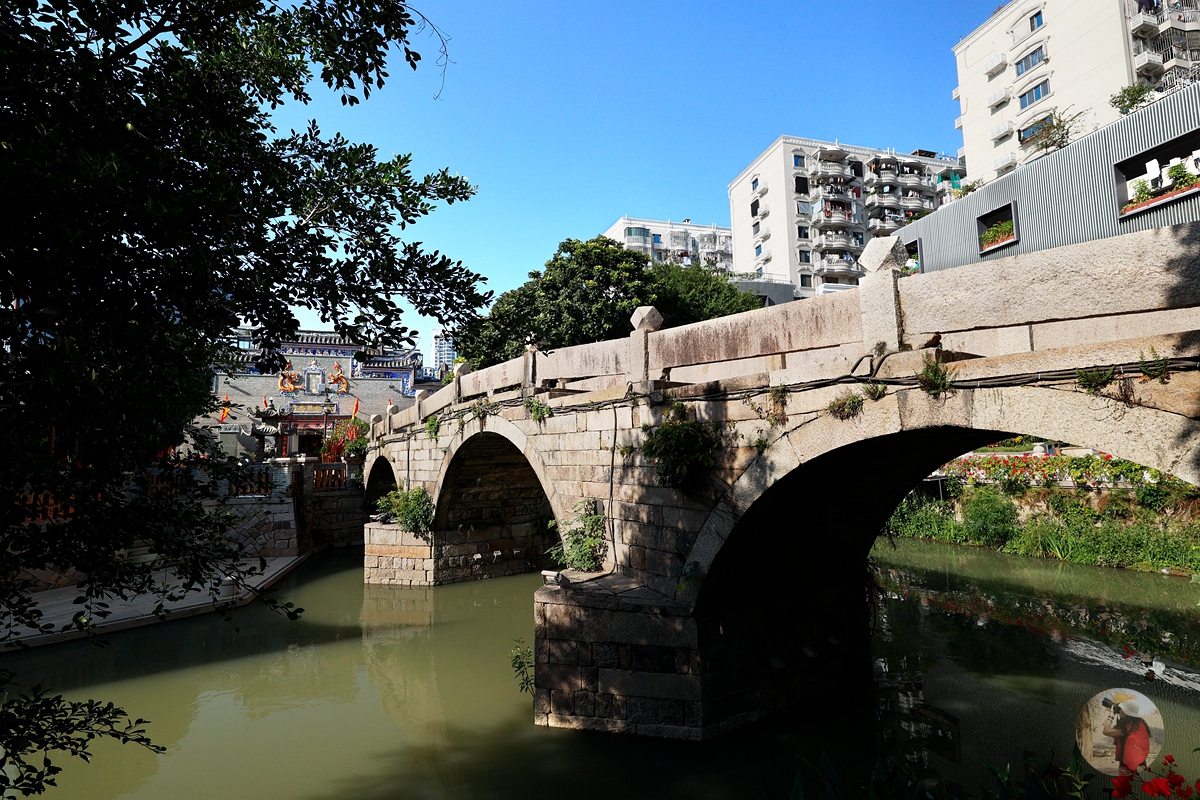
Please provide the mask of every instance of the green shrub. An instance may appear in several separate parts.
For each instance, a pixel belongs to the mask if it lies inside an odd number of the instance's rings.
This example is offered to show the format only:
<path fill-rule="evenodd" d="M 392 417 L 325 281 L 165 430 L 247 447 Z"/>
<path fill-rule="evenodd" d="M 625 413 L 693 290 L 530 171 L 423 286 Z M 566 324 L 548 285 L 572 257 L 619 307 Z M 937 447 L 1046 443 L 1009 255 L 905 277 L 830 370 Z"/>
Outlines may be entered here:
<path fill-rule="evenodd" d="M 1167 171 L 1167 175 L 1172 181 L 1174 190 L 1188 189 L 1196 185 L 1198 178 L 1188 170 L 1186 164 L 1182 162 L 1171 166 Z"/>
<path fill-rule="evenodd" d="M 939 353 L 936 357 L 926 354 L 924 358 L 924 365 L 922 369 L 915 377 L 917 383 L 920 388 L 935 397 L 945 394 L 953 394 L 955 390 L 952 384 L 954 370 L 946 366 Z"/>
<path fill-rule="evenodd" d="M 1115 368 L 1104 369 L 1098 368 L 1092 370 L 1076 369 L 1076 383 L 1090 395 L 1094 395 L 1113 383 L 1116 377 Z"/>
<path fill-rule="evenodd" d="M 539 424 L 548 418 L 553 416 L 553 409 L 535 397 L 525 399 L 524 405 L 531 420 Z"/>
<path fill-rule="evenodd" d="M 1110 105 L 1123 114 L 1127 114 L 1137 110 L 1153 101 L 1154 97 L 1154 90 L 1152 86 L 1140 83 L 1136 83 L 1124 88 L 1110 97 Z"/>
<path fill-rule="evenodd" d="M 1018 514 L 1015 505 L 1005 496 L 991 489 L 983 488 L 975 491 L 963 502 L 963 532 L 968 540 L 993 548 L 1001 548 L 1017 533 Z"/>
<path fill-rule="evenodd" d="M 557 529 L 561 539 L 547 551 L 547 555 L 566 567 L 587 572 L 594 571 L 601 567 L 607 548 L 604 536 L 606 517 L 595 512 L 595 500 L 587 499 L 579 502 L 572 508 L 575 518 L 568 525 L 561 525 L 554 519 L 547 524 L 552 530 Z"/>
<path fill-rule="evenodd" d="M 1149 184 L 1145 179 L 1140 179 L 1133 182 L 1132 187 L 1134 193 L 1133 204 L 1138 204 L 1146 202 L 1154 198 Z"/>
<path fill-rule="evenodd" d="M 1004 220 L 994 224 L 986 229 L 981 236 L 981 244 L 985 248 L 1014 237 L 1015 233 L 1014 224 L 1012 220 Z"/>
<path fill-rule="evenodd" d="M 885 533 L 892 536 L 907 537 L 954 543 L 960 543 L 964 541 L 947 505 L 916 494 L 910 494 L 895 510 L 885 527 Z"/>
<path fill-rule="evenodd" d="M 1138 506 L 1158 513 L 1167 505 L 1171 498 L 1171 493 L 1167 488 L 1159 484 L 1143 484 L 1136 489 L 1135 501 Z"/>
<path fill-rule="evenodd" d="M 425 420 L 424 427 L 426 433 L 429 438 L 433 440 L 436 445 L 439 439 L 441 421 L 440 416 L 432 415 Z"/>
<path fill-rule="evenodd" d="M 852 391 L 846 390 L 828 404 L 828 412 L 839 420 L 848 420 L 856 416 L 862 411 L 864 404 L 864 397 Z"/>
<path fill-rule="evenodd" d="M 424 488 L 419 487 L 411 490 L 393 490 L 379 499 L 377 503 L 378 512 L 408 531 L 420 534 L 427 534 L 432 528 L 434 513 L 434 506 L 430 497 Z"/>
<path fill-rule="evenodd" d="M 673 401 L 660 425 L 653 428 L 645 423 L 641 428 L 646 437 L 640 449 L 644 457 L 657 463 L 657 479 L 660 484 L 674 488 L 692 488 L 716 462 L 714 452 L 722 444 L 722 431 L 719 423 L 710 423 L 688 418 L 687 410 L 682 402 Z"/>

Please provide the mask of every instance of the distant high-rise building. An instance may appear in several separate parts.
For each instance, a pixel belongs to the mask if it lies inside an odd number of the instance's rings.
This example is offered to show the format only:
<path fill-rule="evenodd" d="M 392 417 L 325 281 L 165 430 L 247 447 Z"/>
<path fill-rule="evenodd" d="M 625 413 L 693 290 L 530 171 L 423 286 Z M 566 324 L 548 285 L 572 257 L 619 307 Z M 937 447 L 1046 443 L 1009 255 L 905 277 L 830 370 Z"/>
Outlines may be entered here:
<path fill-rule="evenodd" d="M 890 151 L 782 135 L 729 184 L 735 273 L 766 281 L 792 285 L 796 299 L 857 287 L 862 270 L 856 259 L 873 235 L 888 235 L 953 198 L 952 190 L 960 187 L 964 170 L 957 160 L 921 150 L 908 155 Z"/>
<path fill-rule="evenodd" d="M 1154 88 L 1160 95 L 1200 79 L 1200 1 L 1192 0 L 1013 0 L 995 11 L 985 22 L 954 46 L 959 84 L 951 93 L 962 108 L 955 125 L 963 131 L 963 151 L 969 176 L 986 182 L 1041 155 L 1029 140 L 1053 114 L 1078 117 L 1074 139 L 1119 119 L 1122 112 L 1109 104 L 1110 97 L 1125 87 L 1138 83 Z"/>
<path fill-rule="evenodd" d="M 445 365 L 452 369 L 457 355 L 454 339 L 441 328 L 434 328 L 432 335 L 431 369 L 435 374 Z"/>
<path fill-rule="evenodd" d="M 730 228 L 714 225 L 693 224 L 689 218 L 678 222 L 625 217 L 616 221 L 603 235 L 622 244 L 627 248 L 643 253 L 654 261 L 674 261 L 683 265 L 699 264 L 727 270 L 732 267 L 732 242 Z"/>

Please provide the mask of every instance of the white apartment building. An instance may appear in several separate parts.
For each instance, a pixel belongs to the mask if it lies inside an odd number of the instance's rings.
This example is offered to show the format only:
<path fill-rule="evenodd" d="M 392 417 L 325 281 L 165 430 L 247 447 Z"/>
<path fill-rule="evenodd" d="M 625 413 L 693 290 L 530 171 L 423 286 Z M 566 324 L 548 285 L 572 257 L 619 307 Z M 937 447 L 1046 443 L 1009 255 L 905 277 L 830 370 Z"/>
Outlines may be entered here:
<path fill-rule="evenodd" d="M 1140 81 L 1165 92 L 1200 75 L 1200 15 L 1195 0 L 1012 0 L 954 47 L 959 81 L 952 96 L 960 102 L 961 115 L 954 124 L 963 131 L 965 160 L 971 179 L 989 181 L 1038 155 L 1026 143 L 1039 124 L 1055 111 L 1065 115 L 1083 114 L 1078 123 L 1077 135 L 1088 133 L 1121 117 L 1108 99 L 1123 88 Z"/>
<path fill-rule="evenodd" d="M 689 218 L 679 222 L 655 220 L 623 216 L 601 235 L 621 243 L 626 247 L 643 253 L 655 261 L 675 261 L 684 265 L 703 264 L 727 270 L 732 268 L 732 241 L 730 228 L 711 225 L 693 224 Z"/>
<path fill-rule="evenodd" d="M 433 328 L 431 339 L 431 345 L 432 349 L 429 370 L 436 375 L 443 365 L 447 365 L 452 368 L 457 354 L 453 337 L 446 333 L 444 328 Z"/>
<path fill-rule="evenodd" d="M 781 136 L 729 184 L 734 271 L 763 280 L 791 283 L 796 298 L 826 294 L 856 286 L 863 271 L 856 260 L 873 234 L 887 235 L 952 198 L 951 190 L 960 187 L 963 170 L 955 159 L 938 157 L 930 151 L 918 151 L 912 155 L 818 140 Z"/>

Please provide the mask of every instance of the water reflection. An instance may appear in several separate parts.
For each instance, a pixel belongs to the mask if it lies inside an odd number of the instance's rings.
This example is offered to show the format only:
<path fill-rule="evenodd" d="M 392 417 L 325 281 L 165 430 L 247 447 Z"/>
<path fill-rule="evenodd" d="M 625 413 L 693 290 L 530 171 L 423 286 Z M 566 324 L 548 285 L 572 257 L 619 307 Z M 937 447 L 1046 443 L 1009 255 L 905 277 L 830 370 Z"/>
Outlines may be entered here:
<path fill-rule="evenodd" d="M 529 698 L 516 692 L 507 657 L 514 637 L 532 641 L 532 593 L 540 580 L 532 575 L 434 588 L 363 587 L 360 553 L 348 552 L 306 566 L 282 593 L 309 611 L 293 624 L 253 605 L 235 613 L 236 630 L 216 617 L 199 617 L 112 635 L 102 651 L 80 642 L 2 656 L 6 666 L 73 698 L 93 696 L 111 700 L 152 721 L 151 734 L 169 749 L 164 756 L 104 743 L 91 766 L 71 762 L 51 798 L 253 797 L 257 798 L 527 798 L 568 792 L 575 797 L 725 798 L 759 795 L 761 787 L 786 797 L 800 755 L 811 758 L 828 749 L 843 769 L 872 760 L 881 750 L 924 760 L 971 786 L 983 777 L 979 759 L 1018 764 L 1024 751 L 1068 753 L 1079 708 L 1098 691 L 1137 679 L 1140 663 L 1103 636 L 1137 635 L 1149 640 L 1193 641 L 1200 587 L 1146 575 L 1057 569 L 1047 562 L 1024 563 L 981 551 L 904 541 L 900 550 L 877 551 L 894 598 L 883 611 L 874 647 L 876 689 L 818 686 L 803 707 L 717 741 L 695 744 L 535 728 Z M 1167 751 L 1184 760 L 1200 739 L 1200 693 L 1184 683 L 1161 680 L 1139 687 L 1162 708 L 1167 727 Z M 1091 627 L 1100 615 L 1078 616 L 1100 601 L 1107 610 L 1105 633 Z M 1168 677 L 1194 678 L 1188 666 L 1166 660 Z"/>

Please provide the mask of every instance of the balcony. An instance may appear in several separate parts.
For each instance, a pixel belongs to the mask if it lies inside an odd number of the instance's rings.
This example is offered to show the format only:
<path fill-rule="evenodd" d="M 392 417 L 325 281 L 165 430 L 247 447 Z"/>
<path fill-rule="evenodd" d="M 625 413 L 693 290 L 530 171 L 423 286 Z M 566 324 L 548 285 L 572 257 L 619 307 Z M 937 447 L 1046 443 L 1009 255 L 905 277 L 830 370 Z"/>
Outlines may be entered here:
<path fill-rule="evenodd" d="M 1130 33 L 1135 36 L 1148 37 L 1158 34 L 1158 20 L 1156 14 L 1138 13 L 1133 15 L 1129 21 Z"/>
<path fill-rule="evenodd" d="M 991 94 L 987 99 L 986 105 L 991 109 L 1008 102 L 1011 98 L 1011 90 L 1008 86 Z"/>
<path fill-rule="evenodd" d="M 955 119 L 954 125 L 955 129 L 959 130 L 963 130 L 963 118 L 964 117 L 960 116 Z"/>
<path fill-rule="evenodd" d="M 837 162 L 814 159 L 810 166 L 809 173 L 814 177 L 842 177 L 848 179 L 852 179 L 853 175 L 848 164 L 841 162 Z"/>
<path fill-rule="evenodd" d="M 910 188 L 928 188 L 928 178 L 922 173 L 907 173 L 901 172 L 898 176 L 897 182 L 901 187 Z"/>
<path fill-rule="evenodd" d="M 1140 75 L 1159 75 L 1164 71 L 1162 54 L 1151 51 L 1145 51 L 1135 56 L 1134 60 L 1135 72 Z"/>
<path fill-rule="evenodd" d="M 996 75 L 1003 71 L 1007 67 L 1008 63 L 1006 54 L 1002 53 L 998 53 L 985 62 L 984 69 L 987 75 L 991 77 Z"/>
<path fill-rule="evenodd" d="M 872 233 L 885 234 L 895 231 L 904 226 L 905 222 L 901 217 L 897 216 L 888 215 L 881 218 L 872 218 L 868 224 L 868 228 Z"/>
<path fill-rule="evenodd" d="M 900 208 L 900 199 L 898 193 L 878 193 L 868 195 L 865 200 L 865 207 L 869 209 L 874 208 Z"/>
<path fill-rule="evenodd" d="M 844 190 L 832 185 L 819 185 L 811 196 L 815 199 L 819 198 L 829 201 L 834 201 L 848 203 L 854 199 L 851 195 Z"/>
<path fill-rule="evenodd" d="M 851 215 L 846 212 L 840 211 L 828 211 L 823 213 L 815 213 L 812 218 L 811 225 L 816 228 L 840 228 L 858 224 L 856 219 Z"/>
<path fill-rule="evenodd" d="M 931 204 L 922 197 L 905 196 L 900 198 L 900 206 L 907 210 L 922 210 L 932 208 Z"/>
<path fill-rule="evenodd" d="M 866 173 L 864 184 L 869 187 L 875 186 L 898 185 L 898 174 L 895 169 L 882 168 L 874 172 Z"/>
<path fill-rule="evenodd" d="M 1015 153 L 1008 153 L 998 158 L 993 161 L 993 169 L 1000 172 L 1016 167 L 1019 163 L 1019 159 Z"/>
<path fill-rule="evenodd" d="M 1013 122 L 1009 120 L 991 128 L 989 135 L 993 141 L 1001 139 L 1012 134 L 1015 130 L 1015 126 Z"/>
<path fill-rule="evenodd" d="M 827 256 L 812 264 L 813 272 L 818 275 L 840 275 L 859 276 L 863 274 L 863 269 L 855 260 Z"/>
<path fill-rule="evenodd" d="M 815 250 L 822 252 L 834 250 L 841 251 L 861 251 L 864 245 L 843 231 L 828 231 L 817 237 L 814 243 Z"/>
<path fill-rule="evenodd" d="M 952 91 L 952 100 L 960 100 L 960 87 L 956 86 Z"/>

